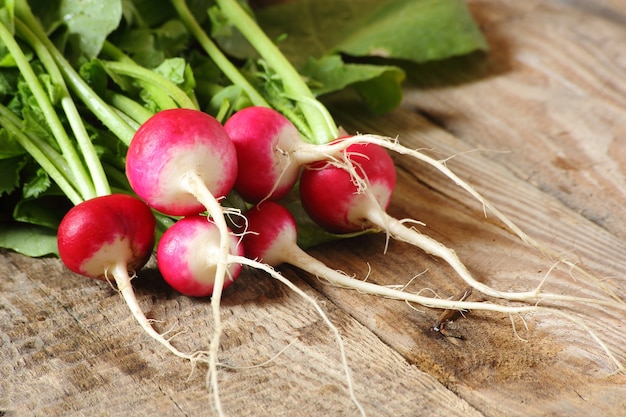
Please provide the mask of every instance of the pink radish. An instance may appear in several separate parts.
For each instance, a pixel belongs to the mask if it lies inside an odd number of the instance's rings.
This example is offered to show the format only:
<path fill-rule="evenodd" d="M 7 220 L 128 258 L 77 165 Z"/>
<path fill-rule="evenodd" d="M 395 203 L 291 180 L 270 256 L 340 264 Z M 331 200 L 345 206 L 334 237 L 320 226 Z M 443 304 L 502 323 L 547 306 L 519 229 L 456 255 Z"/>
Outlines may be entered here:
<path fill-rule="evenodd" d="M 221 124 L 213 117 L 198 110 L 186 109 L 168 109 L 157 113 L 140 126 L 130 144 L 126 160 L 126 173 L 132 188 L 151 207 L 166 214 L 178 216 L 197 214 L 204 211 L 207 204 L 197 197 L 199 181 L 218 200 L 229 193 L 235 181 L 237 173 L 237 161 L 235 148 Z"/>
<path fill-rule="evenodd" d="M 136 320 L 148 334 L 178 356 L 194 360 L 194 356 L 180 352 L 152 327 L 139 305 L 132 287 L 129 271 L 133 273 L 143 267 L 150 257 L 154 245 L 156 220 L 150 208 L 143 202 L 132 196 L 120 194 L 112 194 L 94 198 L 80 203 L 69 210 L 60 223 L 58 230 L 58 247 L 60 256 L 65 265 L 74 272 L 89 277 L 104 280 L 113 278 L 120 292 Z"/>
<path fill-rule="evenodd" d="M 239 169 L 235 188 L 245 200 L 254 203 L 267 199 L 278 200 L 285 196 L 292 188 L 298 178 L 301 166 L 312 162 L 329 158 L 337 151 L 336 147 L 324 145 L 312 145 L 303 141 L 296 127 L 287 118 L 277 111 L 266 107 L 251 106 L 238 111 L 227 120 L 224 127 L 236 147 Z"/>
<path fill-rule="evenodd" d="M 158 267 L 164 279 L 176 290 L 183 294 L 198 297 L 210 296 L 214 288 L 217 262 L 219 262 L 219 246 L 220 234 L 214 223 L 207 221 L 206 217 L 197 215 L 183 218 L 177 222 L 166 231 L 160 239 L 157 251 L 157 257 Z M 237 263 L 230 263 L 227 272 L 229 279 L 224 282 L 223 289 L 231 284 L 241 271 L 241 265 Z M 230 254 L 243 257 L 243 248 L 239 244 L 239 239 L 231 235 Z"/>
<path fill-rule="evenodd" d="M 224 127 L 236 147 L 239 169 L 235 188 L 246 201 L 257 202 L 265 198 L 280 199 L 290 191 L 297 179 L 300 169 L 299 164 L 293 162 L 290 154 L 303 143 L 295 126 L 281 114 L 271 108 L 259 107 L 248 107 L 237 112 L 226 121 Z"/>
<path fill-rule="evenodd" d="M 310 165 L 303 172 L 300 179 L 300 196 L 303 207 L 311 218 L 329 231 L 340 233 L 346 233 L 369 229 L 378 229 L 399 240 L 406 242 L 446 261 L 468 285 L 489 296 L 510 300 L 523 301 L 542 299 L 563 300 L 568 298 L 557 294 L 539 294 L 539 288 L 526 292 L 505 292 L 494 289 L 476 280 L 458 257 L 455 252 L 436 240 L 404 224 L 408 221 L 401 221 L 390 216 L 386 212 L 395 184 L 395 169 L 392 159 L 382 147 L 375 143 L 354 143 L 346 147 L 344 154 L 344 162 L 318 162 Z M 413 225 L 417 222 L 409 220 Z"/>
<path fill-rule="evenodd" d="M 300 196 L 303 206 L 312 219 L 331 232 L 340 233 L 348 233 L 372 228 L 374 226 L 386 229 L 385 224 L 381 225 L 379 212 L 385 210 L 389 204 L 396 182 L 396 173 L 394 163 L 388 153 L 378 145 L 365 143 L 349 145 L 344 152 L 351 163 L 347 165 L 340 165 L 328 162 L 318 162 L 310 165 L 304 170 L 300 186 Z"/>
<path fill-rule="evenodd" d="M 259 260 L 272 266 L 278 266 L 286 262 L 330 283 L 346 288 L 355 289 L 364 293 L 417 303 L 435 308 L 491 309 L 483 303 L 436 299 L 418 295 L 371 283 L 357 280 L 327 266 L 317 259 L 309 255 L 297 245 L 297 228 L 295 219 L 288 209 L 275 202 L 266 201 L 249 209 L 245 214 L 247 221 L 246 227 L 241 230 L 243 237 L 242 241 L 246 257 Z M 520 311 L 516 309 L 511 311 Z"/>

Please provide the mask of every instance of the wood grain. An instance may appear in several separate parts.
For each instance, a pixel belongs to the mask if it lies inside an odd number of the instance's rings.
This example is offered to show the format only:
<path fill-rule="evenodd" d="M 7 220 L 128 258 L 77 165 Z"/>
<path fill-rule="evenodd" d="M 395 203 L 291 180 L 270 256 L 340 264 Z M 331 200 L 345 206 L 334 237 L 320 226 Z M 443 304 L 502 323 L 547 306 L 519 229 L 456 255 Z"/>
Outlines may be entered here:
<path fill-rule="evenodd" d="M 626 201 L 626 54 L 626 7 L 619 1 L 541 1 L 469 0 L 469 4 L 491 46 L 490 52 L 412 68 L 403 105 L 391 114 L 374 118 L 335 102 L 336 117 L 347 130 L 397 136 L 402 144 L 447 160 L 446 164 L 539 242 L 573 260 L 602 280 L 602 285 L 560 266 L 552 271 L 553 261 L 524 244 L 466 193 L 435 170 L 404 156 L 394 156 L 398 171 L 398 185 L 389 212 L 398 218 L 410 217 L 425 222 L 418 229 L 452 247 L 478 279 L 496 288 L 509 291 L 533 289 L 549 272 L 544 291 L 608 299 L 607 289 L 626 301 L 626 215 L 621 209 Z M 370 416 L 621 416 L 626 414 L 626 380 L 585 330 L 557 315 L 534 314 L 521 317 L 474 311 L 448 325 L 449 338 L 431 329 L 440 312 L 334 287 L 286 265 L 281 271 L 321 304 L 344 338 L 357 397 Z M 28 259 L 15 253 L 0 253 L 0 416 L 208 416 L 214 414 L 205 384 L 205 367 L 195 368 L 167 353 L 139 330 L 117 293 L 105 283 L 88 281 L 68 272 L 57 259 Z M 220 393 L 228 416 L 263 416 L 358 415 L 347 394 L 336 341 L 314 310 L 296 295 L 260 272 L 247 271 L 224 295 L 222 314 L 225 326 L 219 360 L 238 369 L 220 368 Z M 406 244 L 392 240 L 385 254 L 385 236 L 378 234 L 324 245 L 310 251 L 333 268 L 385 285 L 403 285 L 413 278 L 406 290 L 446 298 L 458 295 L 466 286 L 446 264 Z M 208 300 L 189 299 L 169 290 L 151 264 L 134 283 L 141 305 L 160 330 L 183 330 L 173 341 L 182 350 L 206 349 L 213 324 Z M 566 309 L 593 330 L 622 361 L 626 362 L 625 310 L 589 306 Z M 474 292 L 472 300 L 484 299 Z"/>

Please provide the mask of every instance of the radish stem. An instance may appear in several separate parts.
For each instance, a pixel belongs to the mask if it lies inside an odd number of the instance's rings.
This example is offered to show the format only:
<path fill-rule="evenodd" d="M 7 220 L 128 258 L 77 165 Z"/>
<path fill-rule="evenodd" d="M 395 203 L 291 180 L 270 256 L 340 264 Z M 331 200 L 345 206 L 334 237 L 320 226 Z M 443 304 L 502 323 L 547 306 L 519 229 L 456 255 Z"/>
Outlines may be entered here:
<path fill-rule="evenodd" d="M 324 106 L 311 104 L 318 102 L 298 72 L 259 26 L 245 11 L 236 0 L 215 0 L 222 11 L 244 36 L 262 57 L 280 77 L 287 97 L 294 97 L 302 104 L 301 109 L 312 131 L 312 136 L 308 138 L 312 143 L 323 144 L 337 138 L 338 130 L 327 110 Z"/>
<path fill-rule="evenodd" d="M 20 145 L 25 149 L 46 172 L 59 187 L 71 202 L 76 205 L 83 201 L 83 198 L 70 181 L 64 174 L 67 167 L 64 161 L 59 161 L 60 157 L 53 148 L 46 143 L 37 138 L 29 138 L 21 129 L 21 123 L 8 116 L 11 112 L 5 107 L 0 104 L 0 125 L 11 132 Z M 56 153 L 57 157 L 52 158 Z"/>
<path fill-rule="evenodd" d="M 113 132 L 124 144 L 128 145 L 134 134 L 134 130 L 117 114 L 107 104 L 99 95 L 95 93 L 73 68 L 47 36 L 40 23 L 32 13 L 26 0 L 15 0 L 15 9 L 16 21 L 21 20 L 34 33 L 50 52 L 58 65 L 67 82 L 74 92 L 99 120 Z"/>
<path fill-rule="evenodd" d="M 92 181 L 95 187 L 95 195 L 106 195 L 111 193 L 110 188 L 103 168 L 98 155 L 94 147 L 76 106 L 70 94 L 63 77 L 57 65 L 49 51 L 44 45 L 25 24 L 16 18 L 15 26 L 19 34 L 23 36 L 29 43 L 34 50 L 50 76 L 52 82 L 61 90 L 61 105 L 66 115 L 71 128 L 74 134 L 83 158 L 90 174 L 90 181 Z M 93 196 L 86 194 L 85 199 Z M 83 164 L 79 159 L 76 164 Z M 67 157 L 73 157 L 71 154 Z"/>
<path fill-rule="evenodd" d="M 188 8 L 185 0 L 171 0 L 172 5 L 174 6 L 181 20 L 187 28 L 199 42 L 203 48 L 215 63 L 230 80 L 235 85 L 239 86 L 256 106 L 271 107 L 268 103 L 220 50 L 217 46 L 206 34 Z"/>
<path fill-rule="evenodd" d="M 95 196 L 95 192 L 93 184 L 88 179 L 89 177 L 76 152 L 67 133 L 53 107 L 47 94 L 44 90 L 36 75 L 13 36 L 2 22 L 0 22 L 0 38 L 7 48 L 13 57 L 22 75 L 26 81 L 47 121 L 54 137 L 61 149 L 66 161 L 83 199 L 87 199 Z"/>

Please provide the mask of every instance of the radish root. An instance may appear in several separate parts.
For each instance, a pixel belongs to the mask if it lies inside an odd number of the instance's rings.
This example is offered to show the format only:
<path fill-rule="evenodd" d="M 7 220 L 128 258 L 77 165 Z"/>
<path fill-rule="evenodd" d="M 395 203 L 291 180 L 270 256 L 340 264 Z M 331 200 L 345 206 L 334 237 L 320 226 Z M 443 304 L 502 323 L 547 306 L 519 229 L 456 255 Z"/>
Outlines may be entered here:
<path fill-rule="evenodd" d="M 188 360 L 193 363 L 200 361 L 205 362 L 207 361 L 203 352 L 195 352 L 190 354 L 182 352 L 175 347 L 170 343 L 170 339 L 167 339 L 155 330 L 141 309 L 131 284 L 131 277 L 126 269 L 126 265 L 119 264 L 111 268 L 110 272 L 116 283 L 119 292 L 128 306 L 133 316 L 147 334 L 157 341 L 178 357 Z M 105 275 L 108 277 L 108 270 Z"/>

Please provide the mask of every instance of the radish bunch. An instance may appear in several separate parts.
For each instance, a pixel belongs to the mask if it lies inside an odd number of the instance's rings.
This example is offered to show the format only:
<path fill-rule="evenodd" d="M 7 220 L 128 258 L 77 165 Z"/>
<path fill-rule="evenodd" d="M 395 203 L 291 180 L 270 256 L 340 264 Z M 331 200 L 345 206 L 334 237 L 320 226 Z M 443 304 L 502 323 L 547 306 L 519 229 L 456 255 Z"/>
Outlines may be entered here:
<path fill-rule="evenodd" d="M 42 62 L 58 94 L 63 116 L 57 116 L 55 106 L 8 27 L 0 23 L 0 39 L 10 52 L 46 118 L 56 147 L 28 134 L 9 109 L 0 105 L 0 121 L 76 206 L 66 214 L 58 230 L 58 250 L 63 261 L 72 271 L 93 278 L 114 281 L 136 320 L 147 333 L 173 353 L 188 360 L 208 363 L 208 379 L 218 415 L 223 415 L 218 393 L 217 356 L 221 332 L 220 300 L 223 289 L 232 283 L 245 267 L 262 270 L 298 294 L 315 309 L 336 338 L 349 392 L 356 407 L 365 414 L 354 394 L 341 334 L 314 299 L 274 269 L 287 262 L 329 283 L 364 293 L 447 310 L 480 310 L 511 314 L 539 312 L 559 315 L 585 328 L 623 372 L 624 367 L 603 343 L 576 315 L 564 311 L 580 303 L 626 310 L 623 300 L 602 300 L 545 293 L 541 286 L 526 292 L 502 292 L 476 280 L 452 250 L 410 227 L 418 221 L 395 219 L 386 213 L 396 182 L 395 166 L 388 152 L 402 154 L 434 167 L 461 187 L 528 244 L 588 279 L 596 279 L 576 264 L 547 249 L 528 236 L 442 163 L 388 138 L 372 135 L 344 136 L 325 107 L 319 102 L 302 77 L 236 0 L 215 0 L 222 18 L 234 25 L 262 59 L 245 65 L 261 65 L 273 88 L 256 90 L 260 80 L 241 72 L 196 21 L 185 0 L 169 0 L 186 28 L 220 71 L 220 78 L 231 80 L 246 108 L 223 100 L 215 117 L 203 112 L 193 91 L 183 90 L 156 72 L 143 67 L 108 42 L 97 59 L 118 87 L 101 98 L 54 46 L 24 0 L 18 0 L 14 28 Z M 299 199 L 309 217 L 330 233 L 347 235 L 375 230 L 445 260 L 471 288 L 482 294 L 505 302 L 477 302 L 429 297 L 363 281 L 329 267 L 305 252 L 297 243 L 298 231 L 295 218 L 282 203 Z M 133 291 L 130 281 L 153 253 L 155 243 L 157 264 L 165 281 L 177 292 L 194 297 L 210 296 L 214 325 L 208 352 L 180 353 L 146 318 Z M 91 142 L 89 120 L 82 112 L 85 108 L 119 140 L 110 148 L 121 151 L 115 166 L 99 160 L 98 145 Z M 125 90 L 127 76 L 140 92 Z M 245 201 L 237 207 L 227 207 L 227 201 Z M 74 105 L 73 96 L 81 99 L 83 106 Z M 150 103 L 144 103 L 141 92 L 148 94 Z M 510 306 L 506 301 L 522 302 Z"/>

